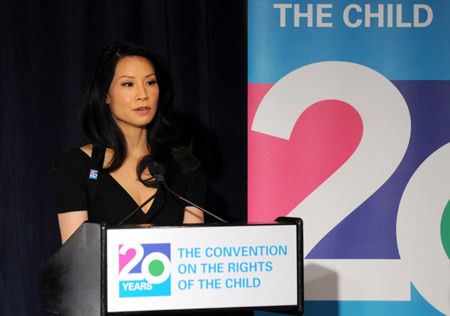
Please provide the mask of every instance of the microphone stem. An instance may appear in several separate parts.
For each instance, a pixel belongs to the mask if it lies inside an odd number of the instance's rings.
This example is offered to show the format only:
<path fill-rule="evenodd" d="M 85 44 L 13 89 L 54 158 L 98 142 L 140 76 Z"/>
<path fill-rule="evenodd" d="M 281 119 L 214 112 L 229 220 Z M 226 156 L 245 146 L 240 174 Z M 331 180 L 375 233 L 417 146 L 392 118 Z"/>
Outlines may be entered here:
<path fill-rule="evenodd" d="M 172 194 L 190 205 L 195 207 L 201 210 L 202 211 L 224 223 L 228 223 L 229 222 L 212 213 L 199 206 L 177 194 L 170 189 L 167 185 L 165 181 L 158 180 L 158 182 L 162 182 L 165 188 Z"/>
<path fill-rule="evenodd" d="M 158 182 L 157 185 L 158 187 L 156 192 L 142 204 L 140 205 L 127 216 L 121 221 L 116 225 L 120 225 L 122 224 L 127 220 L 139 210 L 143 207 L 153 199 L 155 199 L 154 198 L 158 191 L 159 187 Z"/>

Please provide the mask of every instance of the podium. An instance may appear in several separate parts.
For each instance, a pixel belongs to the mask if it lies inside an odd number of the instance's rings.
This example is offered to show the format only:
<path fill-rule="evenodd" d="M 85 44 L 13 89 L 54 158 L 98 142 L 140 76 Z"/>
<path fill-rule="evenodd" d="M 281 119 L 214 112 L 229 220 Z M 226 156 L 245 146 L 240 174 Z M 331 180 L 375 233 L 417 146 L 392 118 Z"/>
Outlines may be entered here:
<path fill-rule="evenodd" d="M 178 313 L 203 311 L 262 310 L 295 315 L 302 315 L 304 305 L 303 282 L 303 232 L 301 219 L 281 217 L 272 223 L 252 224 L 238 224 L 167 226 L 131 225 L 115 226 L 85 222 L 63 246 L 55 253 L 39 272 L 39 304 L 41 311 L 62 315 L 77 315 L 90 316 L 150 314 L 156 312 Z"/>

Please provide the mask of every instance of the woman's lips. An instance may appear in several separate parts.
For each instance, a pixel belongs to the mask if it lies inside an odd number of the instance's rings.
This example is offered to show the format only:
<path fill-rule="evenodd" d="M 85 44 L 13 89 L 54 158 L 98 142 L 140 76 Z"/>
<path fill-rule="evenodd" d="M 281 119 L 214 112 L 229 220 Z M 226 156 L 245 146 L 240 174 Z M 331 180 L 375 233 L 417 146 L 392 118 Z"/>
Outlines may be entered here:
<path fill-rule="evenodd" d="M 134 110 L 136 111 L 136 112 L 141 114 L 145 114 L 149 112 L 150 111 L 150 107 L 140 107 Z"/>

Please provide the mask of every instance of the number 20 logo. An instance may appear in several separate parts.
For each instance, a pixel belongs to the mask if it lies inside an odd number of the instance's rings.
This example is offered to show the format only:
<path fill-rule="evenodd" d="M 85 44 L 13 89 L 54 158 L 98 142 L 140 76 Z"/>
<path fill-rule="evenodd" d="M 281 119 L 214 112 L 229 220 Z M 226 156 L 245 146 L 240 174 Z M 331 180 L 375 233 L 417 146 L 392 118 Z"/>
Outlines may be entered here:
<path fill-rule="evenodd" d="M 148 244 L 128 243 L 120 246 L 119 253 L 119 285 L 121 297 L 146 296 L 161 296 L 170 295 L 170 277 L 171 273 L 170 252 L 170 244 Z"/>
<path fill-rule="evenodd" d="M 261 102 L 255 115 L 251 129 L 257 132 L 288 140 L 299 117 L 310 105 L 325 100 L 341 100 L 353 106 L 361 117 L 364 127 L 364 131 L 359 145 L 351 157 L 329 178 L 290 212 L 289 216 L 301 217 L 305 223 L 304 251 L 307 255 L 320 240 L 382 186 L 392 175 L 404 158 L 411 136 L 411 120 L 408 107 L 402 95 L 390 81 L 372 69 L 357 64 L 345 62 L 321 62 L 297 69 L 287 75 L 274 85 Z M 363 270 L 365 264 L 368 271 L 377 267 L 386 271 L 389 277 L 383 283 L 368 276 L 364 288 L 373 288 L 376 280 L 380 293 L 387 292 L 398 283 L 396 297 L 390 299 L 402 300 L 409 296 L 409 286 L 411 281 L 430 304 L 445 314 L 450 314 L 450 262 L 439 235 L 443 210 L 447 209 L 450 196 L 450 144 L 446 144 L 427 158 L 411 177 L 403 193 L 398 210 L 396 231 L 400 260 L 318 260 L 313 262 L 326 264 L 331 269 L 356 277 L 355 264 Z M 346 290 L 344 300 L 381 300 L 376 292 L 363 297 L 359 288 Z M 305 288 L 306 300 L 323 300 L 323 297 L 316 297 Z M 308 259 L 305 263 L 305 278 L 308 274 Z"/>

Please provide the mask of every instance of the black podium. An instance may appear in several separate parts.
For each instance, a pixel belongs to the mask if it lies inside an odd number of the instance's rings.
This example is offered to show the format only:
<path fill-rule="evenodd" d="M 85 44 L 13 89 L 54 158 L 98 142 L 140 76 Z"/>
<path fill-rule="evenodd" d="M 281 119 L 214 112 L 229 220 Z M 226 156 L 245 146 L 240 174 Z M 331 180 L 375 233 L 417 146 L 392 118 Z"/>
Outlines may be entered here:
<path fill-rule="evenodd" d="M 223 311 L 238 310 L 264 310 L 296 315 L 302 315 L 304 306 L 303 291 L 303 239 L 302 221 L 297 218 L 277 218 L 274 223 L 252 224 L 191 225 L 172 227 L 158 227 L 145 225 L 115 226 L 85 222 L 75 233 L 50 259 L 39 272 L 39 304 L 42 311 L 60 315 L 136 315 L 154 312 L 178 313 L 211 310 Z"/>

